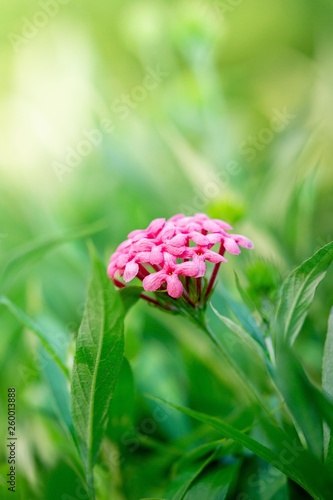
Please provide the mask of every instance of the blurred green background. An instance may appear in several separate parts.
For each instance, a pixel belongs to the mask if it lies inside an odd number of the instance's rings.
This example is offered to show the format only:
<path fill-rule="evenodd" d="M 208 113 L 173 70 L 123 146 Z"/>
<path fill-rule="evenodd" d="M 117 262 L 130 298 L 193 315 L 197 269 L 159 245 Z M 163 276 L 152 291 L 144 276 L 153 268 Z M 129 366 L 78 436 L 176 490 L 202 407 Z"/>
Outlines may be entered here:
<path fill-rule="evenodd" d="M 0 82 L 0 257 L 3 270 L 1 290 L 54 335 L 64 335 L 71 345 L 80 321 L 90 268 L 85 238 L 71 239 L 77 232 L 93 225 L 96 231 L 90 236 L 106 264 L 110 254 L 132 229 L 146 227 L 152 218 L 201 212 L 227 220 L 255 242 L 255 252 L 232 259 L 220 276 L 234 294 L 233 268 L 268 315 L 275 285 L 295 266 L 333 238 L 333 119 L 333 4 L 328 0 L 282 0 L 278 2 L 260 0 L 134 1 L 125 0 L 86 2 L 51 0 L 36 2 L 3 0 L 0 25 L 2 74 Z M 0 343 L 1 407 L 5 404 L 7 385 L 18 388 L 18 426 L 20 438 L 20 480 L 18 498 L 62 498 L 56 491 L 57 478 L 62 477 L 69 495 L 75 479 L 64 461 L 66 446 L 57 422 L 43 374 L 43 365 L 36 340 L 2 306 Z M 128 317 L 127 354 L 133 369 L 139 410 L 133 418 L 138 423 L 149 410 L 140 393 L 146 391 L 176 399 L 211 412 L 231 411 L 233 398 L 241 398 L 226 372 L 219 371 L 221 385 L 213 390 L 226 393 L 213 407 L 205 392 L 214 371 L 214 360 L 199 353 L 203 339 L 193 340 L 191 327 L 178 319 L 169 320 L 139 304 Z M 319 292 L 298 347 L 313 379 L 320 382 L 320 361 L 328 314 L 333 301 L 331 272 Z M 190 423 L 175 415 L 161 431 L 164 440 L 186 436 Z M 140 498 L 157 492 L 147 492 L 133 472 L 127 472 L 135 485 L 127 490 L 128 498 Z M 64 242 L 48 251 L 28 252 L 31 245 L 64 235 Z M 1 487 L 5 487 L 3 476 L 7 470 L 5 446 L 1 443 Z M 142 460 L 141 452 L 135 452 L 126 463 Z M 1 436 L 7 431 L 1 414 Z M 202 392 L 193 390 L 202 383 Z M 148 475 L 149 455 L 147 451 L 146 463 Z"/>

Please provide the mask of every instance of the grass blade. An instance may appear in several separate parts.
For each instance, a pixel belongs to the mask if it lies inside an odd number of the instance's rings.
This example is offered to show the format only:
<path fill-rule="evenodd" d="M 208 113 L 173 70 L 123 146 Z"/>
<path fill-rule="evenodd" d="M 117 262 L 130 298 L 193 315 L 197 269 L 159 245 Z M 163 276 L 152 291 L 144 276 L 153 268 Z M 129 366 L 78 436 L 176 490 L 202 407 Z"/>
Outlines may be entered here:
<path fill-rule="evenodd" d="M 2 271 L 1 280 L 5 283 L 8 278 L 13 278 L 15 272 L 20 270 L 22 267 L 26 267 L 32 264 L 36 261 L 40 259 L 50 251 L 58 246 L 74 240 L 88 237 L 105 229 L 108 226 L 104 220 L 96 222 L 81 229 L 69 231 L 64 234 L 42 239 L 24 244 L 14 251 L 10 259 L 4 267 Z"/>
<path fill-rule="evenodd" d="M 67 367 L 65 363 L 64 357 L 60 351 L 56 349 L 57 345 L 52 342 L 52 338 L 48 336 L 47 332 L 42 328 L 34 321 L 30 318 L 19 308 L 5 296 L 0 296 L 0 303 L 8 308 L 8 309 L 22 324 L 36 335 L 47 352 L 51 357 L 57 364 L 65 376 L 69 379 L 69 372 Z"/>
<path fill-rule="evenodd" d="M 151 395 L 147 395 L 149 398 L 162 403 L 218 430 L 225 437 L 232 439 L 239 444 L 251 451 L 256 455 L 272 465 L 300 485 L 315 498 L 329 498 L 333 487 L 333 480 L 323 464 L 305 450 L 298 446 L 293 448 L 293 444 L 286 441 L 281 441 L 279 450 L 274 450 L 260 443 L 245 433 L 217 417 L 198 412 L 166 401 Z M 287 458 L 288 454 L 292 454 L 292 458 Z"/>

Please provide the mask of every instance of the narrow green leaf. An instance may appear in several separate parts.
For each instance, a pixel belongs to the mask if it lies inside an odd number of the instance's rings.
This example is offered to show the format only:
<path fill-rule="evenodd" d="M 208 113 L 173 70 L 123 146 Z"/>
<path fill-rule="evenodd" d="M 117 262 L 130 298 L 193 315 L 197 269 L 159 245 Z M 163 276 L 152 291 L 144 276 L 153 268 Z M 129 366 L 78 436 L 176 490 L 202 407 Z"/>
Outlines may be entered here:
<path fill-rule="evenodd" d="M 328 329 L 324 349 L 322 372 L 322 385 L 324 393 L 326 393 L 328 397 L 333 398 L 333 307 L 330 313 L 328 324 Z M 325 458 L 328 463 L 333 463 L 333 433 L 331 433 L 327 425 L 325 423 L 324 428 L 324 448 Z"/>
<path fill-rule="evenodd" d="M 264 335 L 253 317 L 251 313 L 244 304 L 236 302 L 223 287 L 219 286 L 218 291 L 227 302 L 228 305 L 234 315 L 242 326 L 254 339 L 259 344 L 266 350 L 267 348 L 265 341 Z"/>
<path fill-rule="evenodd" d="M 235 443 L 223 437 L 222 439 L 208 442 L 200 445 L 192 449 L 186 453 L 183 453 L 179 460 L 174 464 L 173 470 L 176 471 L 186 468 L 188 464 L 203 459 L 203 457 L 215 450 L 222 445 L 223 447 L 224 454 L 231 453 L 231 448 L 235 448 Z"/>
<path fill-rule="evenodd" d="M 323 424 L 322 417 L 320 410 L 315 403 L 315 389 L 306 376 L 300 364 L 288 346 L 281 347 L 276 353 L 276 368 L 277 384 L 297 425 L 301 429 L 308 444 L 313 453 L 320 459 L 322 455 L 323 439 L 323 433 L 322 428 Z"/>
<path fill-rule="evenodd" d="M 43 366 L 43 371 L 53 397 L 57 412 L 59 417 L 59 421 L 63 424 L 65 429 L 73 439 L 73 443 L 75 441 L 73 423 L 70 410 L 70 397 L 68 380 L 61 371 L 53 359 L 46 354 L 42 357 L 44 361 Z"/>
<path fill-rule="evenodd" d="M 236 375 L 243 384 L 247 391 L 248 395 L 257 406 L 257 410 L 264 413 L 269 420 L 274 421 L 275 417 L 270 412 L 265 403 L 265 400 L 262 398 L 261 391 L 249 376 L 242 364 L 237 359 L 235 356 L 235 345 L 233 336 L 230 338 L 226 335 L 221 335 L 217 336 L 208 326 L 204 325 L 202 327 L 214 343 L 224 355 L 226 360 Z M 269 365 L 264 366 L 260 359 L 261 366 L 257 364 L 256 366 L 261 369 L 265 377 L 268 375 L 267 370 Z"/>
<path fill-rule="evenodd" d="M 302 431 L 310 449 L 318 458 L 322 459 L 329 442 L 330 441 L 326 441 L 326 449 L 323 443 L 323 427 L 324 421 L 327 425 L 326 429 L 333 429 L 333 403 L 328 394 L 322 392 L 310 382 L 303 368 L 290 347 L 285 345 L 281 344 L 276 352 L 276 382 L 298 427 Z"/>
<path fill-rule="evenodd" d="M 238 429 L 219 418 L 211 416 L 177 405 L 171 403 L 151 395 L 147 395 L 149 398 L 162 403 L 220 431 L 222 435 L 231 439 L 251 451 L 256 455 L 272 465 L 300 485 L 315 498 L 324 498 L 329 497 L 333 487 L 333 479 L 323 464 L 296 443 L 291 443 L 286 440 L 281 442 L 279 450 L 273 450 L 262 444 Z"/>
<path fill-rule="evenodd" d="M 239 278 L 235 270 L 234 272 L 235 280 L 237 289 L 244 303 L 251 312 L 259 314 L 259 312 L 256 306 L 242 286 L 240 282 Z"/>
<path fill-rule="evenodd" d="M 118 379 L 123 361 L 124 339 L 124 311 L 122 302 L 119 295 L 106 275 L 105 268 L 97 259 L 93 257 L 93 272 L 88 289 L 87 300 L 83 317 L 78 336 L 74 361 L 71 393 L 72 391 L 72 410 L 73 422 L 88 480 L 88 485 L 92 490 L 92 469 L 96 461 L 105 430 L 111 397 Z"/>
<path fill-rule="evenodd" d="M 265 360 L 264 351 L 267 355 L 267 348 L 263 351 L 262 345 L 257 342 L 246 330 L 236 323 L 230 319 L 225 316 L 221 315 L 215 308 L 211 303 L 212 309 L 217 317 L 218 317 L 225 326 L 236 335 L 240 342 L 244 343 L 261 362 Z"/>
<path fill-rule="evenodd" d="M 291 345 L 294 343 L 301 329 L 314 296 L 317 287 L 324 277 L 333 259 L 333 241 L 320 249 L 310 258 L 304 262 L 289 275 L 282 286 L 280 300 L 278 305 L 275 329 L 276 341 L 284 339 Z"/>
<path fill-rule="evenodd" d="M 30 318 L 19 308 L 5 296 L 0 296 L 0 304 L 6 306 L 11 313 L 27 328 L 35 334 L 39 339 L 42 345 L 48 353 L 54 360 L 57 364 L 63 373 L 68 379 L 69 373 L 67 366 L 65 364 L 64 353 L 60 351 L 57 344 L 53 342 L 52 338 L 47 331 L 42 328 L 34 321 Z"/>
<path fill-rule="evenodd" d="M 207 470 L 197 478 L 192 486 L 188 491 L 184 497 L 184 500 L 224 500 L 228 495 L 231 485 L 235 480 L 239 471 L 240 462 L 228 465 L 221 464 L 211 470 Z"/>
<path fill-rule="evenodd" d="M 247 460 L 246 464 L 243 468 L 239 483 L 237 486 L 237 490 L 242 492 L 246 498 L 252 498 L 258 500 L 290 500 L 288 478 L 280 471 L 270 464 L 262 460 L 253 458 L 251 461 Z M 309 498 L 307 494 L 305 498 Z"/>
<path fill-rule="evenodd" d="M 198 462 L 188 465 L 186 469 L 181 472 L 171 484 L 168 490 L 164 495 L 167 500 L 182 500 L 196 479 L 205 469 L 219 454 L 219 449 L 215 449 L 203 462 Z"/>
<path fill-rule="evenodd" d="M 18 271 L 21 267 L 26 267 L 30 265 L 58 246 L 73 240 L 84 238 L 101 231 L 107 227 L 106 221 L 98 221 L 79 230 L 74 230 L 61 235 L 42 239 L 37 241 L 30 242 L 21 246 L 16 250 L 14 250 L 10 259 L 7 263 L 2 272 L 2 277 L 1 281 L 5 281 L 8 277 L 12 278 L 15 271 Z"/>

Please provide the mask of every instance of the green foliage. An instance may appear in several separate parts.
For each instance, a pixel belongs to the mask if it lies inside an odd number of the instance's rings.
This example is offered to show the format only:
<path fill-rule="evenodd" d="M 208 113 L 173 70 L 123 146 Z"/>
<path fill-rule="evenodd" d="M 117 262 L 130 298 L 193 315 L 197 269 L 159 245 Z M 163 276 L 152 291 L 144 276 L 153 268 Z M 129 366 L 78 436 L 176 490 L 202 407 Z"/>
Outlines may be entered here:
<path fill-rule="evenodd" d="M 293 500 L 308 498 L 331 500 L 333 488 L 332 385 L 333 330 L 332 317 L 333 294 L 331 261 L 333 232 L 331 91 L 330 84 L 333 38 L 331 1 L 309 2 L 290 0 L 281 2 L 204 0 L 196 2 L 131 0 L 91 2 L 4 0 L 0 24 L 3 69 L 0 90 L 0 137 L 2 156 L 0 167 L 0 337 L 1 409 L 7 409 L 6 387 L 17 388 L 17 431 L 18 441 L 17 498 L 36 500 L 84 500 L 95 495 L 96 500 L 182 499 Z M 168 314 L 139 298 L 143 289 L 133 286 L 116 293 L 106 277 L 108 257 L 131 230 L 146 227 L 152 219 L 182 213 L 204 212 L 233 224 L 235 231 L 249 236 L 255 242 L 254 252 L 227 256 L 229 262 L 220 266 L 219 282 L 206 309 L 189 322 L 189 308 L 176 315 Z M 0 420 L 0 499 L 14 497 L 6 488 L 7 460 L 7 423 L 2 410 Z M 93 276 L 86 296 L 89 268 L 87 239 L 97 248 L 104 264 L 95 263 Z M 179 406 L 179 411 L 143 396 L 148 392 Z M 159 301 L 167 308 L 173 303 L 160 294 Z"/>
<path fill-rule="evenodd" d="M 68 376 L 68 368 L 66 367 L 64 358 L 65 354 L 65 349 L 59 350 L 59 345 L 55 342 L 53 340 L 45 329 L 43 329 L 32 320 L 21 310 L 7 298 L 1 295 L 0 300 L 0 304 L 6 306 L 9 310 L 22 324 L 36 335 L 45 349 L 51 357 L 58 365 L 64 375 Z"/>
<path fill-rule="evenodd" d="M 274 298 L 274 295 L 279 284 L 279 276 L 276 267 L 272 264 L 264 260 L 254 260 L 246 266 L 246 275 L 250 285 L 249 290 L 252 298 L 263 297 L 267 297 Z"/>
<path fill-rule="evenodd" d="M 71 378 L 71 390 L 69 395 L 67 357 L 70 341 L 56 342 L 43 324 L 39 325 L 10 300 L 2 295 L 1 302 L 40 342 L 46 356 L 42 371 L 53 398 L 55 413 L 64 434 L 69 437 L 69 462 L 80 487 L 86 489 L 89 498 L 103 498 L 110 487 L 115 495 L 121 495 L 114 476 L 116 463 L 120 475 L 132 474 L 129 464 L 137 453 L 144 461 L 148 451 L 152 458 L 163 449 L 166 454 L 156 473 L 164 478 L 159 488 L 136 483 L 136 490 L 128 493 L 132 497 L 136 491 L 158 492 L 165 498 L 175 500 L 190 498 L 228 498 L 243 485 L 243 460 L 255 462 L 258 458 L 268 465 L 249 475 L 246 484 L 256 485 L 258 491 L 266 482 L 283 498 L 288 499 L 285 477 L 316 498 L 327 498 L 333 487 L 331 478 L 333 413 L 331 378 L 331 343 L 332 322 L 330 317 L 323 359 L 323 393 L 311 382 L 293 348 L 293 340 L 300 333 L 319 282 L 323 279 L 333 257 L 332 244 L 328 244 L 292 272 L 281 286 L 280 299 L 276 307 L 276 320 L 266 326 L 236 275 L 236 286 L 245 304 L 235 301 L 224 288 L 218 290 L 216 297 L 221 296 L 235 319 L 230 319 L 226 309 L 222 315 L 213 305 L 209 328 L 201 315 L 193 321 L 206 337 L 206 341 L 212 340 L 211 348 L 226 361 L 230 371 L 246 395 L 239 417 L 212 415 L 150 396 L 150 400 L 167 406 L 201 423 L 191 431 L 187 422 L 183 422 L 182 432 L 174 433 L 169 421 L 175 417 L 160 410 L 161 406 L 153 408 L 141 407 L 141 424 L 135 428 L 138 417 L 135 383 L 136 377 L 141 390 L 156 388 L 158 394 L 166 394 L 169 382 L 173 396 L 179 391 L 161 366 L 170 364 L 165 348 L 155 347 L 146 354 L 155 357 L 155 363 L 149 362 L 156 374 L 153 381 L 148 365 L 139 367 L 142 373 L 134 376 L 130 365 L 124 357 L 124 314 L 135 317 L 137 309 L 133 308 L 141 294 L 141 287 L 131 287 L 116 291 L 106 275 L 105 268 L 92 254 L 92 273 L 82 320 L 75 342 L 75 352 Z M 101 484 L 95 485 L 105 467 L 113 471 Z M 165 439 L 171 431 L 179 449 L 173 450 Z M 175 455 L 177 460 L 170 474 L 166 471 Z M 250 411 L 251 416 L 244 428 L 244 417 Z M 105 453 L 110 446 L 115 450 L 109 457 Z M 280 471 L 279 481 L 274 470 Z M 162 378 L 156 376 L 161 369 Z"/>
<path fill-rule="evenodd" d="M 93 261 L 93 274 L 88 288 L 87 301 L 76 343 L 76 349 L 74 361 L 71 387 L 72 413 L 75 432 L 87 476 L 87 480 L 90 493 L 93 497 L 93 481 L 92 477 L 93 467 L 96 462 L 105 430 L 111 398 L 118 379 L 123 361 L 124 339 L 124 312 L 121 299 L 106 275 L 104 267 L 95 257 Z"/>
<path fill-rule="evenodd" d="M 324 277 L 333 259 L 333 241 L 319 250 L 309 259 L 291 273 L 285 281 L 282 287 L 280 300 L 277 313 L 276 328 L 276 342 L 283 341 L 288 345 L 292 345 L 296 339 L 301 329 L 311 304 L 317 287 Z"/>
<path fill-rule="evenodd" d="M 276 430 L 279 447 L 276 451 L 262 444 L 245 433 L 232 426 L 221 419 L 198 412 L 164 401 L 168 406 L 196 419 L 215 428 L 224 436 L 232 439 L 254 453 L 256 455 L 275 467 L 302 486 L 310 493 L 319 498 L 319 495 L 324 495 L 324 499 L 328 495 L 333 485 L 332 479 L 329 474 L 329 471 L 324 469 L 319 460 L 317 461 L 298 445 L 296 459 L 291 462 L 283 459 L 283 454 L 287 441 L 281 441 L 278 430 Z M 318 475 L 310 479 L 308 475 L 311 470 Z M 302 454 L 302 460 L 298 459 Z"/>
<path fill-rule="evenodd" d="M 322 385 L 324 393 L 328 397 L 332 400 L 333 396 L 333 361 L 332 363 L 333 355 L 333 309 L 331 309 L 328 324 L 328 329 L 325 343 L 323 359 L 322 374 Z M 324 423 L 324 451 L 325 459 L 327 463 L 333 463 L 333 436 L 329 427 Z"/>

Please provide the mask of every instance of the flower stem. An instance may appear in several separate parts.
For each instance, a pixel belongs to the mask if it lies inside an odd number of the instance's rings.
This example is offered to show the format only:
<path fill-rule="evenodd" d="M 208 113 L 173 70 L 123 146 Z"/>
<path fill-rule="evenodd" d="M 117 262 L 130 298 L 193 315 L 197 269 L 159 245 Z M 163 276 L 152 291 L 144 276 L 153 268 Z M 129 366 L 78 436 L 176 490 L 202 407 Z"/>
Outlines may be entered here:
<path fill-rule="evenodd" d="M 197 278 L 196 281 L 197 297 L 197 302 L 200 302 L 202 290 L 202 278 Z"/>
<path fill-rule="evenodd" d="M 255 389 L 246 377 L 240 370 L 237 365 L 228 352 L 223 346 L 218 339 L 213 331 L 209 327 L 206 323 L 206 321 L 201 321 L 203 322 L 196 321 L 197 325 L 207 334 L 214 344 L 223 355 L 228 363 L 235 373 L 239 379 L 240 379 L 247 389 L 251 398 L 251 399 L 255 400 L 265 415 L 265 416 L 270 418 L 278 426 L 278 422 L 277 420 L 266 407 L 258 394 Z"/>
<path fill-rule="evenodd" d="M 191 307 L 195 308 L 195 305 L 191 299 L 187 291 L 187 289 L 186 291 L 184 287 L 183 291 L 183 295 L 186 301 Z"/>
<path fill-rule="evenodd" d="M 159 306 L 159 305 L 158 301 L 142 293 L 141 292 L 140 298 L 141 298 L 157 306 Z"/>
<path fill-rule="evenodd" d="M 126 286 L 125 284 L 116 279 L 114 279 L 112 280 L 115 285 L 119 288 L 125 288 Z"/>
<path fill-rule="evenodd" d="M 205 295 L 205 299 L 207 300 L 211 292 L 215 282 L 221 263 L 220 261 L 219 263 L 215 264 L 212 274 L 209 281 L 207 289 Z M 219 255 L 223 256 L 225 251 L 225 249 L 223 243 L 224 242 L 221 242 L 219 251 Z"/>
<path fill-rule="evenodd" d="M 148 270 L 141 264 L 139 264 L 139 271 L 141 276 L 145 277 L 149 275 L 150 274 Z"/>

